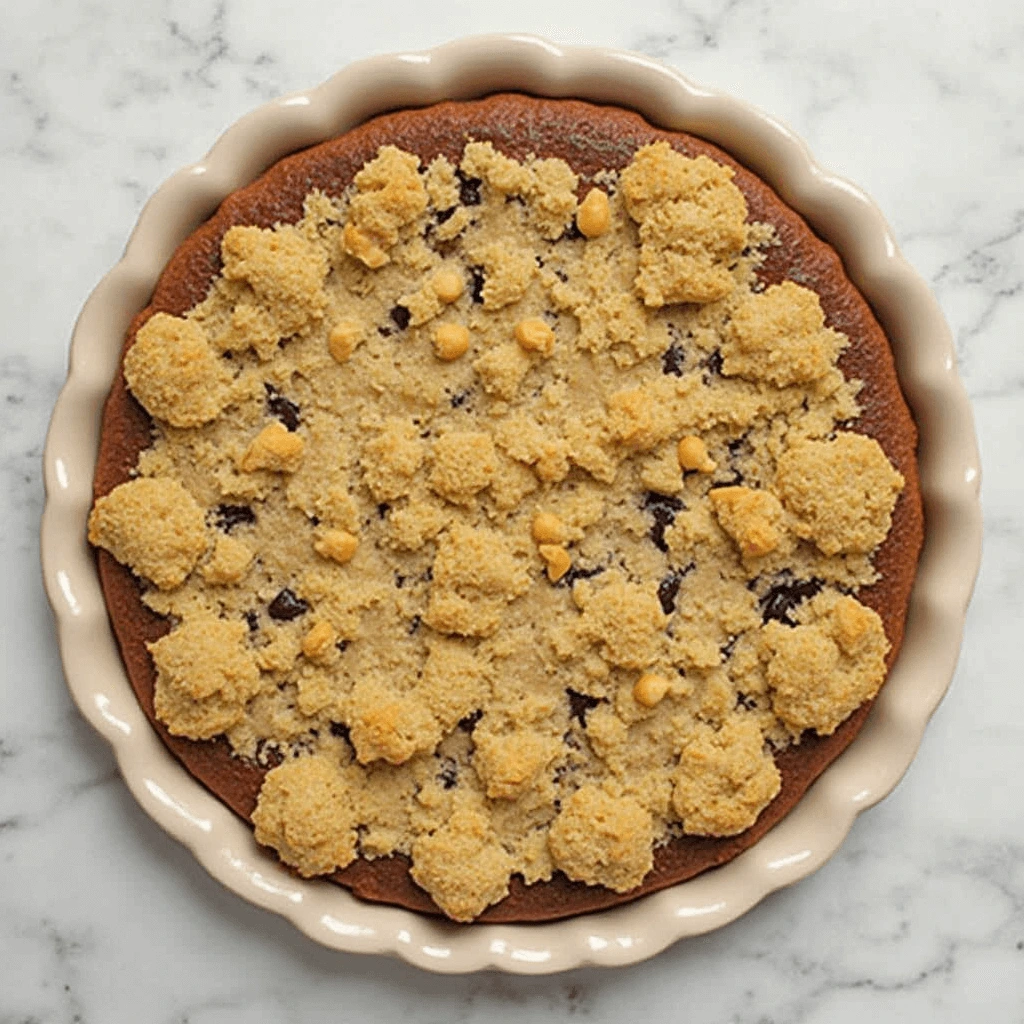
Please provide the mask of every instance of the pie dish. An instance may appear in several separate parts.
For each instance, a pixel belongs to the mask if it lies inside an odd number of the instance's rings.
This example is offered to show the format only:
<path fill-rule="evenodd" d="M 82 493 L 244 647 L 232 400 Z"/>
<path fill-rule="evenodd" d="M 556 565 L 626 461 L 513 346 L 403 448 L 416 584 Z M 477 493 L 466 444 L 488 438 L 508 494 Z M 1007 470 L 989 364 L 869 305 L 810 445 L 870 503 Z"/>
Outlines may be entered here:
<path fill-rule="evenodd" d="M 521 52 L 530 52 L 531 48 L 537 44 L 526 42 L 519 42 L 514 44 L 510 44 L 514 53 L 517 47 L 524 48 Z M 912 381 L 907 381 L 909 379 L 901 378 L 904 388 L 907 392 L 912 404 L 914 400 Z M 766 844 L 770 844 L 772 840 L 776 838 L 777 834 L 780 830 L 777 829 L 771 833 L 767 840 L 755 847 L 755 850 L 759 851 L 763 849 Z M 905 655 L 900 661 L 896 669 L 893 674 L 893 679 L 898 678 L 900 666 L 906 661 Z M 785 192 L 785 187 L 787 184 L 791 186 L 793 181 L 783 183 L 777 182 L 775 183 L 779 186 L 781 191 Z M 885 322 L 885 316 L 884 311 L 879 305 L 878 309 L 884 324 Z M 885 325 L 891 337 L 893 337 L 893 327 L 886 323 Z M 897 354 L 899 357 L 898 338 L 894 338 L 894 346 L 897 350 Z M 869 288 L 865 288 L 863 284 L 860 285 L 868 295 L 869 298 L 872 298 Z M 850 267 L 852 275 L 856 280 L 856 268 L 853 266 Z M 808 801 L 804 801 L 798 809 L 798 812 L 802 811 Z M 719 875 L 723 875 L 731 869 L 733 865 L 730 865 L 730 867 L 721 872 L 717 873 Z M 765 177 L 772 181 L 770 174 L 765 174 Z M 664 121 L 664 117 L 657 117 L 656 120 Z M 786 819 L 784 826 L 789 824 L 790 819 Z M 709 135 L 714 134 L 705 130 L 704 134 Z M 486 45 L 479 42 L 474 45 L 481 46 Z M 912 634 L 908 636 L 908 641 L 912 639 Z M 135 308 L 141 308 L 141 303 Z M 818 787 L 814 792 L 816 793 L 820 787 Z M 885 692 L 887 693 L 889 689 L 888 686 Z M 642 901 L 645 903 L 652 902 L 650 901 Z M 623 102 L 625 101 L 620 99 L 619 102 Z M 890 687 L 893 681 L 890 680 Z M 813 798 L 814 793 L 810 794 Z M 499 83 L 495 83 L 496 87 Z M 885 698 L 883 694 L 883 702 Z M 740 858 L 741 862 L 744 858 Z M 393 103 L 388 105 L 393 106 Z M 920 417 L 918 422 L 921 422 Z M 825 779 L 828 779 L 828 774 Z M 698 881 L 705 881 L 702 879 Z M 517 82 L 512 84 L 518 84 Z M 480 91 L 479 89 L 474 91 Z M 822 232 L 826 234 L 828 232 Z M 927 494 L 927 489 L 925 493 Z"/>

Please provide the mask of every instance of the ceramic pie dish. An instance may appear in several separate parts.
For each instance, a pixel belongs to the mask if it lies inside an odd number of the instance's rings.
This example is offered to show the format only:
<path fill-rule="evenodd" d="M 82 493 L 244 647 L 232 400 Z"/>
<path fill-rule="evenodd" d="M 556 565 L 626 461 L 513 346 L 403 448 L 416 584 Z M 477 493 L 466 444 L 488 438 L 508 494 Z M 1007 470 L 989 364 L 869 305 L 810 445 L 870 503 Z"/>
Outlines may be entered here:
<path fill-rule="evenodd" d="M 316 90 L 255 111 L 228 132 L 203 164 L 172 177 L 146 208 L 124 259 L 92 296 L 76 329 L 69 382 L 56 410 L 47 453 L 47 482 L 51 497 L 44 519 L 43 553 L 49 591 L 58 615 L 69 683 L 81 707 L 115 746 L 125 777 L 149 814 L 189 845 L 214 875 L 254 902 L 284 912 L 312 937 L 344 949 L 398 952 L 425 966 L 454 971 L 492 965 L 514 970 L 557 970 L 587 962 L 621 963 L 643 958 L 680 936 L 706 930 L 732 919 L 772 889 L 804 875 L 834 852 L 857 810 L 882 797 L 905 770 L 926 720 L 949 680 L 963 611 L 978 559 L 977 469 L 969 411 L 953 374 L 948 333 L 926 288 L 899 259 L 880 216 L 861 195 L 817 171 L 797 141 L 776 124 L 734 102 L 697 91 L 668 70 L 628 54 L 558 50 L 537 40 L 515 37 L 464 41 L 426 54 L 381 58 L 352 66 Z M 900 379 L 921 431 L 921 469 L 927 521 L 926 547 L 911 606 L 904 648 L 876 709 L 858 741 L 824 776 L 793 813 L 747 853 L 723 868 L 618 910 L 543 926 L 479 925 L 459 930 L 393 908 L 369 906 L 320 884 L 298 881 L 258 852 L 248 831 L 165 755 L 130 696 L 82 533 L 89 498 L 75 489 L 92 477 L 100 406 L 112 379 L 126 323 L 143 304 L 173 248 L 229 193 L 252 179 L 279 156 L 338 134 L 382 110 L 509 90 L 596 100 L 636 109 L 657 125 L 691 131 L 720 145 L 764 178 L 841 253 L 850 275 L 874 307 L 893 343 Z"/>

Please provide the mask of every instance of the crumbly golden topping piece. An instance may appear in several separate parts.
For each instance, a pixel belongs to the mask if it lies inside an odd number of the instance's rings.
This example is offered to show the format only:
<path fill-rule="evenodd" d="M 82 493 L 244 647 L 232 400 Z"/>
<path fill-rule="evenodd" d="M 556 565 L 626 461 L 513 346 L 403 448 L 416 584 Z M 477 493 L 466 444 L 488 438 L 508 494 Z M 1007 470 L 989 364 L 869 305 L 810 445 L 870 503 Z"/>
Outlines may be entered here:
<path fill-rule="evenodd" d="M 651 844 L 653 833 L 651 815 L 631 796 L 614 797 L 595 785 L 581 787 L 567 801 L 550 827 L 549 844 L 555 865 L 572 879 L 594 885 L 603 885 L 618 892 L 626 892 L 638 886 L 652 866 Z"/>
<path fill-rule="evenodd" d="M 885 659 L 889 646 L 879 616 L 852 597 L 827 590 L 807 604 L 796 627 L 790 628 L 771 621 L 762 630 L 763 657 L 767 660 L 767 681 L 772 693 L 773 711 L 796 737 L 808 728 L 827 736 L 855 709 L 876 694 L 885 676 Z"/>
<path fill-rule="evenodd" d="M 224 732 L 239 722 L 245 714 L 245 704 L 259 691 L 260 675 L 254 655 L 246 642 L 248 630 L 243 622 L 228 621 L 206 614 L 188 619 L 166 636 L 147 646 L 156 667 L 155 705 L 157 714 L 173 734 L 195 739 L 206 739 Z"/>
<path fill-rule="evenodd" d="M 215 419 L 229 402 L 231 375 L 226 366 L 218 359 L 202 329 L 196 322 L 158 313 L 149 319 L 139 330 L 135 342 L 125 357 L 124 372 L 129 388 L 146 410 L 154 417 L 176 427 L 196 427 Z"/>
<path fill-rule="evenodd" d="M 781 779 L 756 719 L 738 714 L 730 714 L 717 729 L 705 723 L 697 723 L 692 734 L 683 747 L 675 776 L 672 801 L 685 830 L 697 834 L 715 836 L 735 835 L 750 827 L 763 809 L 780 790 Z"/>
<path fill-rule="evenodd" d="M 107 549 L 118 561 L 162 589 L 173 589 L 184 581 L 209 546 L 204 511 L 179 481 L 167 478 L 138 478 L 116 487 L 107 495 L 97 500 L 89 516 L 88 538 L 91 544 Z"/>
<path fill-rule="evenodd" d="M 623 173 L 583 182 L 561 160 L 512 160 L 490 144 L 468 143 L 458 166 L 383 147 L 341 197 L 310 193 L 298 225 L 232 228 L 221 243 L 225 270 L 203 302 L 182 317 L 153 316 L 125 359 L 128 385 L 155 419 L 155 444 L 140 456 L 137 478 L 96 502 L 89 537 L 154 585 L 143 600 L 171 620 L 171 632 L 151 647 L 157 670 L 156 714 L 177 734 L 198 738 L 224 733 L 236 753 L 270 767 L 255 816 L 258 838 L 306 875 L 328 872 L 357 857 L 411 856 L 413 877 L 451 918 L 468 920 L 505 895 L 512 873 L 531 884 L 558 871 L 624 892 L 641 883 L 657 846 L 679 832 L 723 836 L 748 828 L 779 789 L 772 755 L 809 729 L 827 733 L 882 684 L 886 644 L 879 620 L 850 595 L 876 578 L 869 556 L 885 535 L 902 481 L 875 442 L 837 428 L 858 414 L 856 381 L 845 381 L 835 362 L 847 340 L 824 325 L 818 298 L 792 281 L 760 292 L 755 274 L 771 232 L 753 223 L 727 169 L 660 144 L 640 150 Z"/>
<path fill-rule="evenodd" d="M 760 293 L 751 293 L 739 304 L 726 328 L 722 347 L 722 373 L 768 381 L 780 387 L 812 382 L 836 373 L 835 360 L 846 344 L 845 336 L 824 326 L 824 316 L 817 294 L 791 281 L 785 281 Z"/>
<path fill-rule="evenodd" d="M 358 819 L 353 799 L 354 794 L 337 760 L 323 755 L 315 755 L 285 762 L 268 772 L 261 789 L 253 816 L 256 840 L 261 844 L 273 847 L 284 862 L 295 867 L 304 878 L 326 873 L 347 866 L 357 855 L 355 824 Z"/>
<path fill-rule="evenodd" d="M 747 242 L 746 203 L 739 189 L 732 183 L 733 171 L 703 156 L 691 160 L 674 151 L 666 141 L 641 148 L 620 178 L 628 214 L 639 224 L 640 258 L 636 286 L 646 305 L 656 307 L 671 303 L 689 302 L 706 303 L 726 297 L 736 284 L 730 271 Z"/>
<path fill-rule="evenodd" d="M 800 536 L 813 540 L 825 554 L 870 552 L 883 541 L 891 526 L 891 513 L 904 484 L 903 478 L 889 462 L 876 440 L 856 434 L 840 432 L 831 440 L 807 440 L 788 449 L 778 459 L 776 485 L 781 499 L 794 518 L 793 530 Z"/>
<path fill-rule="evenodd" d="M 462 808 L 453 813 L 448 821 L 431 834 L 421 836 L 414 842 L 412 852 L 413 865 L 411 874 L 414 880 L 431 894 L 435 901 L 448 916 L 457 921 L 468 921 L 508 894 L 508 881 L 515 864 L 491 828 L 487 815 L 476 809 Z"/>

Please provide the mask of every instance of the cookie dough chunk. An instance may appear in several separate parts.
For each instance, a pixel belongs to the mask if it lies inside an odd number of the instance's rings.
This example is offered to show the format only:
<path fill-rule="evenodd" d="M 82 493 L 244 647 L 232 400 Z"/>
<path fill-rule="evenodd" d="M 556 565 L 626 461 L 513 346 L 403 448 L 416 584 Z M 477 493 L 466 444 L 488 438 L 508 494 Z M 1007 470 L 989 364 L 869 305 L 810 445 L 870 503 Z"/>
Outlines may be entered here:
<path fill-rule="evenodd" d="M 555 865 L 571 879 L 593 885 L 603 885 L 617 892 L 626 892 L 638 886 L 653 865 L 651 846 L 653 838 L 651 815 L 632 797 L 613 797 L 597 786 L 588 785 L 580 788 L 566 802 L 550 828 L 548 844 Z"/>
<path fill-rule="evenodd" d="M 424 457 L 424 445 L 419 439 L 419 430 L 410 418 L 389 417 L 375 438 L 367 443 L 361 462 L 364 481 L 375 499 L 379 501 L 390 501 L 409 492 L 412 479 L 422 464 Z"/>
<path fill-rule="evenodd" d="M 202 567 L 203 580 L 212 585 L 229 585 L 239 582 L 246 574 L 254 557 L 253 552 L 247 544 L 232 537 L 224 536 L 217 539 L 211 557 Z"/>
<path fill-rule="evenodd" d="M 223 275 L 227 280 L 244 281 L 251 286 L 262 307 L 269 315 L 279 336 L 285 337 L 299 332 L 323 316 L 327 305 L 327 298 L 323 285 L 328 269 L 327 257 L 295 227 L 280 225 L 272 230 L 250 226 L 235 226 L 226 231 L 222 243 Z"/>
<path fill-rule="evenodd" d="M 203 510 L 179 482 L 171 479 L 143 477 L 121 484 L 96 502 L 88 520 L 88 538 L 91 544 L 104 548 L 138 575 L 150 580 L 160 589 L 173 589 L 184 581 L 208 547 Z"/>
<path fill-rule="evenodd" d="M 685 832 L 696 835 L 727 836 L 738 834 L 753 825 L 762 810 L 779 793 L 781 778 L 772 757 L 766 750 L 760 727 L 754 719 L 733 713 L 717 730 L 703 722 L 698 724 L 692 737 L 683 749 L 674 782 L 673 807 L 681 820 Z"/>
<path fill-rule="evenodd" d="M 449 732 L 462 719 L 482 707 L 489 694 L 489 686 L 484 674 L 484 666 L 467 642 L 438 638 L 429 644 L 422 677 L 415 691 L 418 698 L 430 709 L 444 732 Z"/>
<path fill-rule="evenodd" d="M 747 243 L 746 204 L 742 194 L 732 181 L 733 171 L 703 156 L 692 160 L 676 152 L 664 141 L 640 148 L 619 179 L 627 211 L 639 226 L 641 249 L 635 288 L 648 307 L 658 307 L 675 302 L 706 303 L 726 297 L 735 285 L 729 269 Z"/>
<path fill-rule="evenodd" d="M 441 738 L 437 722 L 426 707 L 414 697 L 397 694 L 381 681 L 371 679 L 357 682 L 349 701 L 350 710 L 347 717 L 352 742 L 361 765 L 381 759 L 393 765 L 403 764 L 416 753 L 432 751 Z"/>
<path fill-rule="evenodd" d="M 232 376 L 226 364 L 216 356 L 202 328 L 193 321 L 157 312 L 140 329 L 124 360 L 124 376 L 130 391 L 154 418 L 182 428 L 198 427 L 218 417 L 229 401 Z"/>
<path fill-rule="evenodd" d="M 484 784 L 488 798 L 514 800 L 529 790 L 539 775 L 561 752 L 562 746 L 559 740 L 530 729 L 518 729 L 506 734 L 491 733 L 482 725 L 474 731 L 473 737 L 475 748 L 473 762 Z"/>
<path fill-rule="evenodd" d="M 488 636 L 497 629 L 505 605 L 528 589 L 530 581 L 523 562 L 514 555 L 507 542 L 498 532 L 457 524 L 441 538 L 433 567 L 433 583 L 424 622 L 440 632 L 470 637 Z"/>
<path fill-rule="evenodd" d="M 833 440 L 801 442 L 785 451 L 778 460 L 776 489 L 785 507 L 794 517 L 793 531 L 802 537 L 811 540 L 827 555 L 842 553 L 869 553 L 884 540 L 891 526 L 891 515 L 905 479 L 890 463 L 877 440 L 858 434 L 840 431 Z"/>
<path fill-rule="evenodd" d="M 508 892 L 508 882 L 514 863 L 499 842 L 486 816 L 475 809 L 462 808 L 457 810 L 443 826 L 430 835 L 419 837 L 413 844 L 411 874 L 416 883 L 426 890 L 447 915 L 457 921 L 470 921 L 490 905 L 504 898 Z"/>
<path fill-rule="evenodd" d="M 810 728 L 822 735 L 829 735 L 859 706 L 876 695 L 885 677 L 885 658 L 890 647 L 879 616 L 854 598 L 826 591 L 810 601 L 801 617 L 807 620 L 793 628 L 771 621 L 762 629 L 762 641 L 767 663 L 767 680 L 772 692 L 774 712 L 795 736 Z"/>
<path fill-rule="evenodd" d="M 742 554 L 747 557 L 756 557 L 768 554 L 779 546 L 782 534 L 782 508 L 777 498 L 769 492 L 738 486 L 711 489 L 709 498 L 721 526 L 735 542 Z"/>
<path fill-rule="evenodd" d="M 326 755 L 312 755 L 285 762 L 271 770 L 264 779 L 253 816 L 256 842 L 275 848 L 281 859 L 306 877 L 324 874 L 349 865 L 356 857 L 356 819 L 352 792 L 336 762 Z"/>
<path fill-rule="evenodd" d="M 579 584 L 573 595 L 583 611 L 579 630 L 599 647 L 603 657 L 612 664 L 623 668 L 638 669 L 646 668 L 656 660 L 662 645 L 667 618 L 658 599 L 655 587 L 629 583 L 617 574 L 602 587 L 592 587 L 585 584 Z"/>
<path fill-rule="evenodd" d="M 489 433 L 478 431 L 451 431 L 438 438 L 433 445 L 433 466 L 429 480 L 431 486 L 435 491 L 455 504 L 465 504 L 490 484 L 497 470 L 497 459 L 493 442 Z"/>
<path fill-rule="evenodd" d="M 246 702 L 254 696 L 259 688 L 260 673 L 253 653 L 247 644 L 248 630 L 245 622 L 223 620 L 208 613 L 188 620 L 166 636 L 147 646 L 156 667 L 155 706 L 157 717 L 166 724 L 171 733 L 193 739 L 207 739 L 218 735 L 243 720 Z"/>
<path fill-rule="evenodd" d="M 790 281 L 768 287 L 763 293 L 751 293 L 740 303 L 725 328 L 721 350 L 723 375 L 767 381 L 779 387 L 815 381 L 828 374 L 846 343 L 846 337 L 824 326 L 824 315 L 817 294 Z"/>
<path fill-rule="evenodd" d="M 417 157 L 394 146 L 384 146 L 379 149 L 377 157 L 366 165 L 353 179 L 357 191 L 350 201 L 349 218 L 342 236 L 345 251 L 373 270 L 390 262 L 389 250 L 397 243 L 401 229 L 414 221 L 426 208 L 428 200 L 427 192 L 419 173 L 419 161 Z"/>

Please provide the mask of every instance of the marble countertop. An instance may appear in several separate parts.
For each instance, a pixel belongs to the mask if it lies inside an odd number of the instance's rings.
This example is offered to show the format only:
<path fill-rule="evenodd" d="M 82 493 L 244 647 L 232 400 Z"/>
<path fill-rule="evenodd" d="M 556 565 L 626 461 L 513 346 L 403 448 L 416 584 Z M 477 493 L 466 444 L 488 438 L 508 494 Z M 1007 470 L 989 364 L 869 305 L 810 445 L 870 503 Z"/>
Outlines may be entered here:
<path fill-rule="evenodd" d="M 933 5 L 885 0 L 768 3 L 763 0 L 594 0 L 584 8 L 535 0 L 420 5 L 408 0 L 338 3 L 63 0 L 54 6 L 13 5 L 0 17 L 0 302 L 5 324 L 0 340 L 0 559 L 7 568 L 0 619 L 0 1022 L 78 1022 L 391 1021 L 677 1020 L 681 1017 L 746 1024 L 816 1021 L 959 1021 L 981 1009 L 991 1022 L 1024 1021 L 1024 803 L 1015 784 L 1024 773 L 1024 689 L 1020 684 L 1019 630 L 1024 606 L 1024 483 L 1017 454 L 1024 431 L 1024 194 L 1024 10 L 1010 0 Z M 115 770 L 113 758 L 69 702 L 37 566 L 42 436 L 64 374 L 70 327 L 88 292 L 118 257 L 145 197 L 175 168 L 200 156 L 224 127 L 262 100 L 315 83 L 350 60 L 372 53 L 428 46 L 462 34 L 499 29 L 633 49 L 667 60 L 700 82 L 728 90 L 791 123 L 824 164 L 864 186 L 884 209 L 906 254 L 933 286 L 952 323 L 983 449 L 986 548 L 959 669 L 912 768 L 892 796 L 860 818 L 839 854 L 821 871 L 718 933 L 681 943 L 646 964 L 616 971 L 583 970 L 552 978 L 433 977 L 396 962 L 330 953 L 224 890 L 138 809 Z"/>

